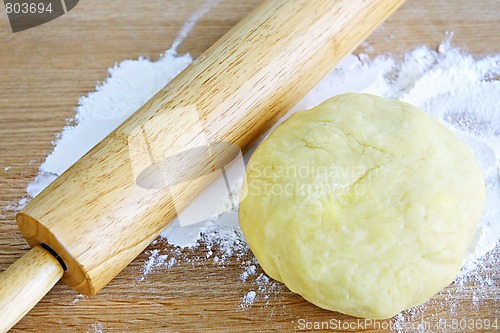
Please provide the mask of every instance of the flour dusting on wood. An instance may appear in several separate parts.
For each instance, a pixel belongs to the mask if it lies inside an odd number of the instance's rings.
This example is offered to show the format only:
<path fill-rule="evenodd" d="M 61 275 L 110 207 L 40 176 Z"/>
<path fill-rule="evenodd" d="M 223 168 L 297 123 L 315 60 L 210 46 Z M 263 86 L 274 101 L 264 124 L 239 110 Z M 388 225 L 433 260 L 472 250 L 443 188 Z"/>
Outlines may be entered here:
<path fill-rule="evenodd" d="M 388 55 L 382 55 L 372 59 L 365 55 L 350 55 L 305 97 L 281 121 L 295 111 L 311 108 L 334 95 L 346 92 L 365 92 L 409 102 L 429 113 L 452 131 L 470 147 L 482 168 L 487 186 L 487 203 L 462 270 L 454 283 L 463 290 L 479 313 L 482 299 L 495 297 L 497 288 L 494 282 L 495 267 L 499 265 L 500 209 L 499 161 L 500 144 L 500 55 L 476 58 L 452 46 L 451 35 L 435 50 L 423 45 L 407 53 L 401 62 Z M 28 196 L 33 197 L 65 170 L 192 62 L 191 56 L 169 51 L 156 62 L 144 58 L 123 61 L 109 69 L 110 77 L 93 92 L 81 98 L 70 123 L 56 138 L 52 152 L 40 167 L 38 176 L 27 188 Z M 182 228 L 176 220 L 163 232 L 156 245 L 167 242 L 176 249 L 167 251 L 155 249 L 146 253 L 149 257 L 144 263 L 141 281 L 151 272 L 169 269 L 184 261 L 210 262 L 222 268 L 231 261 L 236 261 L 241 269 L 240 279 L 234 283 L 244 283 L 248 290 L 235 304 L 236 308 L 245 309 L 253 306 L 266 307 L 270 297 L 284 292 L 285 288 L 262 273 L 244 240 L 237 222 L 237 201 L 241 184 L 241 180 L 231 186 L 229 195 L 220 199 L 219 217 Z M 406 323 L 436 319 L 425 310 L 431 304 L 450 314 L 459 313 L 457 296 L 445 290 L 427 303 L 404 312 L 394 318 L 394 332 L 405 332 Z M 197 249 L 204 255 L 186 254 L 185 249 Z"/>

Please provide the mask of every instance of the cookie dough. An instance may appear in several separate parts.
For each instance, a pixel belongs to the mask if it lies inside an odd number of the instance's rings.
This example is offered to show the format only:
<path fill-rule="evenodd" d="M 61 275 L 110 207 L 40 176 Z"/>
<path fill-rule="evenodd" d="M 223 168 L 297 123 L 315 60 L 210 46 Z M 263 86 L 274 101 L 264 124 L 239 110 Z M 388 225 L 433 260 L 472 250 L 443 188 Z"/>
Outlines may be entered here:
<path fill-rule="evenodd" d="M 371 95 L 350 93 L 337 96 L 310 110 L 296 113 L 275 129 L 259 146 L 249 160 L 242 194 L 246 193 L 239 207 L 239 223 L 248 244 L 266 273 L 309 301 L 323 308 L 359 317 L 379 319 L 391 317 L 401 311 L 422 303 L 450 284 L 460 270 L 466 250 L 471 240 L 485 201 L 485 188 L 481 170 L 468 147 L 432 117 L 408 104 Z"/>

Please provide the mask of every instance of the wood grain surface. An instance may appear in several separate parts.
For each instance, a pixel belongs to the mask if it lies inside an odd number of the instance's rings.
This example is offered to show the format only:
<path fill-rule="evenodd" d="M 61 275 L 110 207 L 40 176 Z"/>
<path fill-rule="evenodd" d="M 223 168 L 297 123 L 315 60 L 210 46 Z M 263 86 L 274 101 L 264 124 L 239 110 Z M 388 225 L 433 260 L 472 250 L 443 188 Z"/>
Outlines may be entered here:
<path fill-rule="evenodd" d="M 5 11 L 1 10 L 0 31 L 0 270 L 4 270 L 29 249 L 18 231 L 14 221 L 18 201 L 24 197 L 26 185 L 35 177 L 39 165 L 51 150 L 55 134 L 61 131 L 72 115 L 78 99 L 107 77 L 107 69 L 117 61 L 145 56 L 155 59 L 168 48 L 185 22 L 205 1 L 201 0 L 156 0 L 144 1 L 116 0 L 110 1 L 84 0 L 67 14 L 47 24 L 16 34 L 11 32 Z M 205 259 L 207 248 L 183 252 L 172 268 L 159 267 L 141 281 L 144 262 L 154 248 L 168 255 L 173 249 L 160 240 L 148 249 L 97 295 L 91 298 L 82 298 L 61 282 L 22 320 L 13 328 L 12 332 L 227 332 L 301 331 L 301 320 L 321 322 L 338 320 L 344 323 L 356 323 L 356 319 L 319 309 L 278 285 L 276 292 L 268 292 L 269 299 L 258 299 L 248 308 L 241 307 L 241 299 L 247 292 L 260 288 L 255 279 L 241 280 L 241 262 L 252 259 L 251 253 L 232 258 L 222 265 L 214 262 L 213 257 Z M 444 37 L 446 31 L 454 32 L 454 44 L 477 56 L 500 53 L 500 2 L 496 0 L 481 0 L 473 3 L 463 0 L 438 1 L 424 0 L 408 0 L 406 4 L 368 39 L 369 47 L 362 47 L 355 51 L 373 55 L 390 52 L 397 57 L 423 43 L 434 49 Z M 490 264 L 484 268 L 491 280 L 490 287 L 481 289 L 485 295 L 477 300 L 473 300 L 474 280 L 464 287 L 453 285 L 432 299 L 424 310 L 408 315 L 417 323 L 442 323 L 438 331 L 491 332 L 496 330 L 481 328 L 453 330 L 442 325 L 454 319 L 493 320 L 499 317 L 499 299 L 500 269 Z M 180 47 L 179 52 L 190 52 L 194 58 L 204 51 L 258 4 L 259 0 L 221 0 L 203 17 Z M 368 325 L 364 332 L 379 332 L 391 330 Z M 329 330 L 334 331 L 360 331 L 361 329 Z M 500 255 L 498 246 L 493 256 Z M 450 306 L 450 296 L 456 301 Z"/>

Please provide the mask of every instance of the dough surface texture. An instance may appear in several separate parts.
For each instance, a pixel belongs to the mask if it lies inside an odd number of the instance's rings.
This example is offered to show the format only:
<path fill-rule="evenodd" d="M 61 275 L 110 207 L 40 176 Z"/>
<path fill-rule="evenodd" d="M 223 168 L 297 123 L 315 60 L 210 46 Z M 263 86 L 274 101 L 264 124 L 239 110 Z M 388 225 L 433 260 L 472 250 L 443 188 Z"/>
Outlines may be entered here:
<path fill-rule="evenodd" d="M 431 116 L 406 103 L 365 94 L 350 93 L 337 96 L 310 110 L 295 113 L 272 132 L 258 147 L 249 160 L 242 192 L 246 195 L 239 206 L 239 222 L 246 240 L 265 272 L 307 300 L 323 308 L 359 317 L 379 319 L 391 317 L 403 310 L 421 304 L 451 283 L 459 271 L 484 205 L 485 191 L 482 173 L 468 147 Z"/>

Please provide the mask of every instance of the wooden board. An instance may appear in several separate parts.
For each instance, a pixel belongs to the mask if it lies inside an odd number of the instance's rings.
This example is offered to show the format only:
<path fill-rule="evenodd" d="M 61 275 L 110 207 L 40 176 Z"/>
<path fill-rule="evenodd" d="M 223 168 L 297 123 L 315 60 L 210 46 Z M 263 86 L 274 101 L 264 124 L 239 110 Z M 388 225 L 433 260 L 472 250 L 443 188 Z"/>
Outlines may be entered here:
<path fill-rule="evenodd" d="M 37 173 L 38 166 L 51 150 L 54 134 L 60 132 L 71 116 L 78 99 L 107 77 L 106 69 L 121 60 L 146 56 L 156 59 L 172 42 L 184 23 L 205 1 L 201 0 L 100 1 L 85 0 L 67 14 L 47 24 L 13 35 L 3 9 L 0 24 L 0 269 L 4 269 L 28 250 L 27 245 L 18 232 L 14 220 L 17 202 L 25 196 L 25 188 Z M 309 322 L 353 323 L 360 330 L 356 319 L 319 309 L 283 288 L 276 292 L 267 292 L 268 299 L 258 299 L 247 309 L 241 308 L 241 299 L 249 290 L 257 290 L 259 286 L 255 279 L 241 280 L 241 260 L 251 260 L 251 255 L 231 259 L 223 265 L 215 264 L 212 258 L 204 260 L 188 260 L 205 255 L 206 247 L 192 253 L 187 251 L 181 256 L 186 261 L 179 261 L 171 268 L 158 268 L 141 280 L 143 265 L 148 256 L 145 252 L 138 258 L 98 295 L 92 298 L 82 298 L 60 282 L 11 332 L 143 332 L 256 331 L 302 331 L 300 323 Z M 414 47 L 425 44 L 434 49 L 444 37 L 446 31 L 455 32 L 454 43 L 476 56 L 500 52 L 500 3 L 495 0 L 481 0 L 473 3 L 463 0 L 453 0 L 445 2 L 426 0 L 409 0 L 403 7 L 369 38 L 370 49 L 362 47 L 356 51 L 374 55 L 390 52 L 398 57 Z M 472 301 L 473 282 L 464 287 L 451 286 L 433 299 L 423 312 L 414 314 L 415 320 L 449 325 L 449 329 L 440 331 L 451 331 L 452 320 L 493 320 L 499 317 L 498 292 L 496 285 L 500 284 L 500 268 L 486 265 L 493 282 L 480 301 Z M 222 0 L 200 21 L 180 48 L 179 52 L 190 52 L 195 58 L 258 4 L 259 0 Z M 166 254 L 171 250 L 161 241 L 147 250 L 157 249 Z M 477 326 L 473 329 L 454 330 L 476 332 L 494 332 Z M 389 331 L 382 327 L 366 325 L 366 331 Z M 449 304 L 450 295 L 456 299 L 453 306 Z M 494 255 L 500 255 L 498 246 Z"/>

